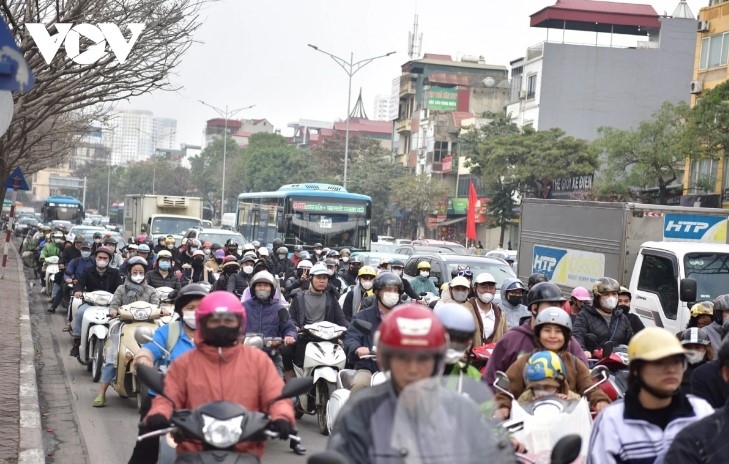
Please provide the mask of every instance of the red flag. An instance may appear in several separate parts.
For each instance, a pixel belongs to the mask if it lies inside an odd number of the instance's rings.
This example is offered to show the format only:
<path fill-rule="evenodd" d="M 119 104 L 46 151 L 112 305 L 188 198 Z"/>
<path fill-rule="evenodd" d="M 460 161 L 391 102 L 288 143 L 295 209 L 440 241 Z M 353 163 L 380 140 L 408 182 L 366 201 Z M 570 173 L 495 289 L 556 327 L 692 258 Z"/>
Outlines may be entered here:
<path fill-rule="evenodd" d="M 476 191 L 472 180 L 471 179 L 469 188 L 468 203 L 466 223 L 466 234 L 467 238 L 474 241 L 477 239 L 476 234 L 476 204 L 478 200 Z"/>

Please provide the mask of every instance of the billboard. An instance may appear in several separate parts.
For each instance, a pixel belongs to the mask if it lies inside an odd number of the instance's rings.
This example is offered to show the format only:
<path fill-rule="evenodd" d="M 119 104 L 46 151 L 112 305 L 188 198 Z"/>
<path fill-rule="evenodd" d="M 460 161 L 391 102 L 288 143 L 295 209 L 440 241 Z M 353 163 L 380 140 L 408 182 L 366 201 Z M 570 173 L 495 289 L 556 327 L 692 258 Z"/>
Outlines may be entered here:
<path fill-rule="evenodd" d="M 534 244 L 532 260 L 532 273 L 544 273 L 550 281 L 556 284 L 574 288 L 580 286 L 590 288 L 593 282 L 605 274 L 605 256 L 601 254 L 565 248 L 550 247 Z"/>
<path fill-rule="evenodd" d="M 427 90 L 427 106 L 430 111 L 455 111 L 457 107 L 457 102 L 458 92 L 456 88 L 445 88 L 434 86 Z"/>

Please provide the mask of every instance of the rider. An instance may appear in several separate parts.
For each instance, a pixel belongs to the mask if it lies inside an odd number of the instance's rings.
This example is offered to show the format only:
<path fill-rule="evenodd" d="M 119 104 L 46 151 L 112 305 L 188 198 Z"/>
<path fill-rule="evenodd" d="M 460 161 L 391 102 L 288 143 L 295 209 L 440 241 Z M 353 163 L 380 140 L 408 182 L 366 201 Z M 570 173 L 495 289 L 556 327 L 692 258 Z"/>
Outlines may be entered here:
<path fill-rule="evenodd" d="M 46 258 L 51 257 L 56 257 L 60 258 L 63 251 L 63 246 L 65 242 L 65 238 L 63 233 L 59 231 L 52 233 L 50 239 L 51 240 L 47 240 L 40 253 L 40 261 L 44 262 Z M 45 276 L 41 274 L 41 285 L 45 287 Z"/>
<path fill-rule="evenodd" d="M 355 392 L 369 386 L 372 374 L 379 370 L 373 359 L 362 359 L 362 357 L 372 355 L 371 350 L 374 345 L 373 340 L 374 334 L 377 330 L 380 323 L 383 319 L 394 307 L 400 303 L 400 294 L 403 289 L 402 281 L 400 277 L 390 272 L 380 273 L 374 280 L 373 285 L 375 300 L 372 306 L 363 309 L 354 316 L 352 321 L 359 319 L 370 323 L 372 327 L 370 331 L 366 332 L 359 329 L 355 324 L 351 324 L 345 335 L 344 346 L 347 357 L 357 371 L 352 382 L 351 393 Z"/>
<path fill-rule="evenodd" d="M 617 308 L 620 285 L 616 280 L 608 277 L 602 277 L 593 284 L 593 305 L 585 307 L 575 319 L 574 326 L 574 336 L 585 351 L 585 356 L 590 357 L 593 350 L 603 347 L 605 342 L 611 341 L 616 345 L 627 345 L 633 335 L 631 324 L 623 311 Z M 586 334 L 593 334 L 597 342 L 588 340 Z"/>
<path fill-rule="evenodd" d="M 82 273 L 74 286 L 74 296 L 77 298 L 82 298 L 84 292 L 88 292 L 102 290 L 111 293 L 115 292 L 122 282 L 119 270 L 109 267 L 110 262 L 114 254 L 112 250 L 104 246 L 100 246 L 95 253 L 95 266 L 87 269 Z M 70 353 L 71 356 L 79 357 L 80 342 L 83 316 L 85 311 L 89 306 L 87 303 L 82 303 L 73 317 L 71 332 L 74 339 L 74 343 Z"/>
<path fill-rule="evenodd" d="M 546 350 L 553 353 L 562 360 L 567 369 L 562 369 L 563 380 L 569 390 L 581 394 L 593 384 L 587 365 L 566 350 L 572 335 L 572 324 L 570 316 L 559 306 L 545 308 L 537 315 L 534 324 L 534 337 L 535 347 L 532 353 L 523 354 L 507 369 L 506 373 L 509 379 L 508 390 L 518 399 L 528 387 L 525 383 L 525 372 L 529 370 L 529 355 Z M 608 396 L 599 389 L 594 389 L 586 396 L 591 406 L 598 412 L 604 408 L 609 402 Z M 496 397 L 503 418 L 509 417 L 511 406 L 511 399 L 506 394 L 499 392 Z"/>
<path fill-rule="evenodd" d="M 343 287 L 343 281 L 339 279 L 337 275 L 338 267 L 338 260 L 330 257 L 325 259 L 324 263 L 328 272 L 329 278 L 329 284 L 333 289 L 336 296 L 338 297 L 343 294 L 343 292 L 347 289 Z"/>
<path fill-rule="evenodd" d="M 109 266 L 111 268 L 118 269 L 121 264 L 123 260 L 122 256 L 118 249 L 118 243 L 117 239 L 111 236 L 106 236 L 103 240 L 103 245 L 110 249 L 113 253 Z"/>
<path fill-rule="evenodd" d="M 516 361 L 519 355 L 533 351 L 536 346 L 533 326 L 539 313 L 545 309 L 554 306 L 561 307 L 565 300 L 558 285 L 549 282 L 542 282 L 533 286 L 529 291 L 527 297 L 527 305 L 532 317 L 519 326 L 507 332 L 496 345 L 487 364 L 484 379 L 488 385 L 492 385 L 495 379 L 496 370 L 506 371 L 512 363 Z M 587 365 L 587 359 L 573 335 L 569 342 L 568 351 Z"/>
<path fill-rule="evenodd" d="M 520 322 L 523 318 L 531 316 L 528 309 L 523 303 L 525 289 L 520 280 L 513 278 L 508 278 L 503 281 L 500 294 L 501 298 L 499 306 L 506 319 L 506 326 L 507 330 L 520 325 Z"/>
<path fill-rule="evenodd" d="M 525 387 L 523 392 L 515 399 L 519 403 L 528 403 L 547 396 L 554 395 L 567 400 L 580 400 L 581 396 L 570 389 L 567 382 L 565 380 L 567 373 L 564 361 L 555 353 L 548 350 L 536 352 L 530 356 L 526 362 L 522 376 Z"/>
<path fill-rule="evenodd" d="M 359 271 L 363 267 L 363 262 L 359 256 L 353 256 L 348 260 L 348 265 L 346 271 L 340 272 L 340 276 L 344 279 L 348 286 L 356 285 Z"/>
<path fill-rule="evenodd" d="M 362 303 L 365 298 L 373 295 L 372 289 L 374 280 L 377 276 L 377 272 L 372 266 L 364 266 L 359 269 L 358 282 L 350 290 L 346 295 L 343 302 L 342 307 L 345 318 L 350 322 L 352 317 L 362 309 Z"/>
<path fill-rule="evenodd" d="M 288 298 L 292 298 L 300 291 L 306 291 L 309 287 L 309 272 L 313 265 L 311 261 L 307 260 L 300 260 L 297 266 L 297 271 L 295 276 L 291 276 L 285 283 L 284 296 Z"/>
<path fill-rule="evenodd" d="M 569 301 L 571 318 L 573 323 L 577 315 L 582 311 L 584 307 L 589 306 L 592 299 L 589 293 L 589 290 L 584 287 L 577 287 L 572 290 Z"/>
<path fill-rule="evenodd" d="M 704 400 L 680 392 L 681 377 L 686 365 L 685 351 L 676 337 L 666 329 L 655 327 L 648 327 L 634 336 L 628 346 L 629 367 L 628 388 L 624 400 L 615 402 L 604 409 L 594 423 L 588 449 L 588 464 L 609 464 L 641 462 L 663 462 L 663 458 L 676 434 L 686 426 L 714 412 L 713 408 Z"/>
<path fill-rule="evenodd" d="M 626 287 L 621 286 L 618 295 L 618 308 L 622 310 L 627 317 L 629 321 L 634 335 L 645 327 L 643 323 L 638 315 L 630 312 L 631 306 L 632 295 Z"/>
<path fill-rule="evenodd" d="M 683 374 L 681 385 L 681 391 L 685 394 L 691 393 L 691 381 L 693 372 L 699 367 L 715 358 L 708 336 L 703 329 L 694 327 L 685 330 L 681 336 L 681 344 L 686 351 L 687 365 L 686 369 Z"/>
<path fill-rule="evenodd" d="M 689 321 L 686 328 L 696 327 L 699 328 L 704 328 L 712 323 L 714 319 L 714 304 L 710 301 L 702 301 L 694 304 L 691 308 Z"/>
<path fill-rule="evenodd" d="M 277 397 L 285 385 L 267 354 L 260 349 L 244 345 L 241 340 L 246 331 L 247 321 L 246 312 L 236 296 L 228 292 L 212 292 L 202 299 L 196 312 L 195 348 L 171 364 L 164 381 L 164 393 L 168 399 L 157 396 L 152 400 L 152 406 L 144 422 L 148 430 L 158 430 L 168 427 L 173 409 L 193 409 L 212 401 L 228 401 L 238 404 L 251 411 L 268 411 L 272 422 L 271 428 L 278 432 L 281 439 L 287 439 L 294 431 L 295 420 L 292 402 L 288 398 L 269 403 Z M 264 449 L 265 441 L 245 441 L 234 446 L 237 453 L 251 453 L 261 459 Z M 177 444 L 177 454 L 202 451 L 203 446 L 200 442 L 183 441 Z"/>
<path fill-rule="evenodd" d="M 445 366 L 444 375 L 463 376 L 477 380 L 481 379 L 481 372 L 466 361 L 472 345 L 472 341 L 477 329 L 473 314 L 467 309 L 461 305 L 452 303 L 442 305 L 435 309 L 433 313 L 440 321 L 448 334 L 448 347 L 445 356 Z"/>
<path fill-rule="evenodd" d="M 507 323 L 505 315 L 500 306 L 494 303 L 493 300 L 496 287 L 496 282 L 492 274 L 486 273 L 481 273 L 476 276 L 473 283 L 476 295 L 468 300 L 463 306 L 468 309 L 477 323 L 479 331 L 474 331 L 473 340 L 473 347 L 479 347 L 485 344 L 494 343 L 499 341 L 507 330 Z M 465 277 L 456 277 L 456 279 L 465 279 Z M 449 307 L 452 303 L 446 303 Z M 436 307 L 439 308 L 444 305 L 440 305 Z"/>
<path fill-rule="evenodd" d="M 713 313 L 714 321 L 702 329 L 705 331 L 709 338 L 715 354 L 720 350 L 722 338 L 729 332 L 729 294 L 725 294 L 717 297 L 713 303 Z"/>
<path fill-rule="evenodd" d="M 205 257 L 204 252 L 197 248 L 193 253 L 191 264 L 183 264 L 182 269 L 182 275 L 180 279 L 180 286 L 183 287 L 186 285 L 193 283 L 207 283 L 213 286 L 216 280 L 213 271 L 204 265 Z"/>
<path fill-rule="evenodd" d="M 56 277 L 61 279 L 58 283 L 58 290 L 52 294 L 52 298 L 51 305 L 47 312 L 54 313 L 57 307 L 63 299 L 65 293 L 67 296 L 69 292 L 67 284 L 72 283 L 72 276 L 74 276 L 76 264 L 74 264 L 74 269 L 69 272 L 71 265 L 75 260 L 78 264 L 78 260 L 82 255 L 82 251 L 86 252 L 86 258 L 90 257 L 91 251 L 91 246 L 90 242 L 84 243 L 83 236 L 77 234 L 74 238 L 74 246 L 66 248 L 63 252 L 59 264 L 59 268 L 64 272 L 59 272 Z M 86 261 L 81 261 L 82 265 L 88 262 L 90 267 L 91 263 L 91 259 L 86 259 Z"/>
<path fill-rule="evenodd" d="M 159 305 L 159 298 L 154 288 L 145 284 L 145 277 L 147 269 L 147 261 L 137 256 L 130 258 L 128 265 L 128 278 L 115 291 L 109 306 L 109 318 L 116 318 L 120 306 L 129 304 L 138 301 L 143 301 L 155 305 Z M 102 368 L 99 391 L 92 404 L 95 407 L 104 407 L 106 403 L 105 394 L 116 373 L 115 367 L 117 359 L 120 333 L 117 337 L 113 337 L 111 347 L 107 352 L 105 362 Z"/>
<path fill-rule="evenodd" d="M 228 277 L 225 289 L 227 291 L 235 294 L 240 297 L 242 297 L 245 291 L 249 286 L 249 283 L 253 276 L 257 260 L 255 253 L 249 251 L 243 256 L 239 272 L 232 274 Z"/>
<path fill-rule="evenodd" d="M 228 283 L 229 281 L 233 287 L 234 277 L 240 270 L 240 265 L 234 255 L 226 255 L 223 259 L 220 269 L 221 272 L 214 287 L 217 290 L 227 291 Z"/>
<path fill-rule="evenodd" d="M 157 258 L 157 266 L 148 272 L 146 278 L 148 285 L 154 288 L 165 287 L 169 287 L 173 289 L 179 290 L 180 286 L 180 282 L 172 271 L 173 262 L 172 253 L 168 250 L 164 249 L 159 251 Z"/>
<path fill-rule="evenodd" d="M 405 279 L 402 279 L 404 270 L 404 264 L 401 260 L 397 259 L 390 260 L 390 270 L 401 278 L 403 282 L 404 292 L 411 300 L 416 301 L 422 304 L 425 304 L 423 298 L 420 294 L 415 292 L 412 287 L 409 280 Z"/>
<path fill-rule="evenodd" d="M 346 271 L 348 268 L 348 263 L 350 259 L 351 251 L 347 248 L 343 248 L 340 252 L 340 271 Z"/>
<path fill-rule="evenodd" d="M 414 292 L 418 294 L 431 292 L 434 296 L 439 294 L 438 290 L 432 280 L 429 278 L 431 270 L 431 264 L 427 261 L 420 261 L 417 266 L 418 272 L 419 274 L 412 279 L 410 283 Z"/>
<path fill-rule="evenodd" d="M 294 266 L 293 266 L 292 262 L 288 257 L 288 248 L 284 246 L 279 246 L 276 250 L 276 271 L 278 276 L 285 279 L 293 275 Z"/>

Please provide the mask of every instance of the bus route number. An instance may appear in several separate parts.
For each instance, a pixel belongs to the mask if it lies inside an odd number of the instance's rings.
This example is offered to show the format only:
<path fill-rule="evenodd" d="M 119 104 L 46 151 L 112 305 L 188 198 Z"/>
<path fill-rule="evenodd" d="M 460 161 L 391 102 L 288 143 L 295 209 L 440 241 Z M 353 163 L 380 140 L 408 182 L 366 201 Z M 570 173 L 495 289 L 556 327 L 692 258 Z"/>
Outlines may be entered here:
<path fill-rule="evenodd" d="M 320 221 L 320 228 L 325 229 L 331 229 L 332 227 L 332 219 L 330 218 L 321 218 Z"/>

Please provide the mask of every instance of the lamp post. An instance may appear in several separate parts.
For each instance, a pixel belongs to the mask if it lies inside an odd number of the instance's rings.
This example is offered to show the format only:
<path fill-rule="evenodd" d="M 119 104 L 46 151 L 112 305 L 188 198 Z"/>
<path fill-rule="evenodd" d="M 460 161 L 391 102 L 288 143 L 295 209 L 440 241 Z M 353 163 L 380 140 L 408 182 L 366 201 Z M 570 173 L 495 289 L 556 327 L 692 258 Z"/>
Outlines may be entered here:
<path fill-rule="evenodd" d="M 225 190 L 226 161 L 227 151 L 227 127 L 228 119 L 232 117 L 239 112 L 248 109 L 253 108 L 255 105 L 244 107 L 229 111 L 228 109 L 228 105 L 226 105 L 224 110 L 209 104 L 201 100 L 197 100 L 202 104 L 211 108 L 217 112 L 220 116 L 224 118 L 224 132 L 223 136 L 224 141 L 223 154 L 223 172 L 222 179 L 220 216 L 221 224 L 222 224 L 224 212 Z"/>
<path fill-rule="evenodd" d="M 364 59 L 357 62 L 353 62 L 353 54 L 351 51 L 349 61 L 327 52 L 312 44 L 308 44 L 308 46 L 332 58 L 345 72 L 348 76 L 348 96 L 347 111 L 345 127 L 345 144 L 344 163 L 343 186 L 346 190 L 347 178 L 348 159 L 349 137 L 349 123 L 351 107 L 351 92 L 352 76 L 369 63 L 377 59 L 386 57 L 396 53 L 393 51 L 386 54 Z"/>

